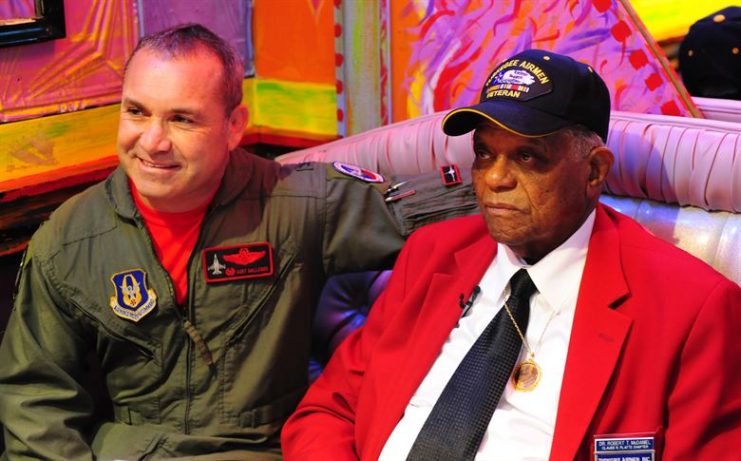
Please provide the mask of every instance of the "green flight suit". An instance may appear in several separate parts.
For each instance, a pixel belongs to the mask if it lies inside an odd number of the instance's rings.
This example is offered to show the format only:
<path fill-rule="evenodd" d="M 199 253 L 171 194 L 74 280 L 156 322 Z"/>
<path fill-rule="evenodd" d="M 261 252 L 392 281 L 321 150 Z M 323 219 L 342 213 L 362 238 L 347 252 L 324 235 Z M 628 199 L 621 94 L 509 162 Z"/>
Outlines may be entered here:
<path fill-rule="evenodd" d="M 188 294 L 186 305 L 177 306 L 171 279 L 156 257 L 149 234 L 133 202 L 124 172 L 119 168 L 108 179 L 65 202 L 35 234 L 25 257 L 17 295 L 0 351 L 0 424 L 4 425 L 7 456 L 11 459 L 85 460 L 198 458 L 203 459 L 279 459 L 279 429 L 306 390 L 313 310 L 326 276 L 337 273 L 390 267 L 407 234 L 428 220 L 420 208 L 404 209 L 402 200 L 385 201 L 378 186 L 343 174 L 326 164 L 283 165 L 237 151 L 233 152 L 225 177 L 204 218 L 199 238 L 188 264 Z M 209 250 L 254 245 L 271 253 L 272 262 L 248 278 L 214 280 L 227 265 Z M 91 395 L 81 383 L 91 354 L 113 405 L 111 421 L 96 417 Z M 119 315 L 123 290 L 148 306 L 140 317 Z M 438 201 L 433 206 L 435 219 L 462 214 L 457 203 L 447 205 Z"/>

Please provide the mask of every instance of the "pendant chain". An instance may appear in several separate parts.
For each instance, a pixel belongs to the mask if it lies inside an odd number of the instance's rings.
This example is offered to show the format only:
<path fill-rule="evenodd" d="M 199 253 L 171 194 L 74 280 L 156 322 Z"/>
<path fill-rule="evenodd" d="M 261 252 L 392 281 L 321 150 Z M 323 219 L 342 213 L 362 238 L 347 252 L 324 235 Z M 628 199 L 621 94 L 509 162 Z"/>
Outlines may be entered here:
<path fill-rule="evenodd" d="M 526 338 L 512 314 L 510 309 L 506 301 L 505 301 L 504 305 L 505 309 L 513 324 L 516 330 L 527 350 L 529 359 L 533 359 L 535 355 L 534 351 L 530 347 L 528 342 Z M 556 314 L 556 311 L 552 311 L 540 336 L 535 346 L 536 348 L 540 346 L 546 330 Z"/>

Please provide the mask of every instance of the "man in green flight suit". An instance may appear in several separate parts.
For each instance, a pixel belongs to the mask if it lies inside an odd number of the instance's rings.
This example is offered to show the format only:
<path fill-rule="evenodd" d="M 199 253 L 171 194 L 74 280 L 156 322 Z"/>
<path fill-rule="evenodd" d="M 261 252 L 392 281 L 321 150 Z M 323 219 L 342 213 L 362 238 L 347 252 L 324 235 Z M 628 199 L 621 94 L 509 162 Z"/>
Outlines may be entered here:
<path fill-rule="evenodd" d="M 24 260 L 13 310 L 0 350 L 0 424 L 4 425 L 5 459 L 92 460 L 169 458 L 208 459 L 280 459 L 279 430 L 307 388 L 313 309 L 324 281 L 329 274 L 389 267 L 412 226 L 400 212 L 391 212 L 379 189 L 384 178 L 373 172 L 341 163 L 285 166 L 247 154 L 238 148 L 248 114 L 241 102 L 243 66 L 230 46 L 204 27 L 192 24 L 169 29 L 143 39 L 135 49 L 125 69 L 118 137 L 119 167 L 106 180 L 65 202 L 33 236 Z M 96 418 L 93 399 L 81 382 L 91 352 L 112 402 L 111 419 Z"/>

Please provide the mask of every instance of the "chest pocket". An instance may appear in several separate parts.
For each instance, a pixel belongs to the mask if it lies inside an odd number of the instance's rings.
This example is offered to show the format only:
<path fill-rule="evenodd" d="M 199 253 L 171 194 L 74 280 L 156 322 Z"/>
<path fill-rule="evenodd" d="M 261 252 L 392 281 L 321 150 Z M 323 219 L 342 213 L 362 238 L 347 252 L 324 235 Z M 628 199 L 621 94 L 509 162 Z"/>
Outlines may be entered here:
<path fill-rule="evenodd" d="M 295 263 L 296 252 L 284 249 L 277 252 L 275 256 L 275 270 L 271 276 L 257 279 L 245 280 L 242 285 L 242 304 L 232 328 L 227 336 L 225 345 L 228 349 L 236 343 L 251 342 L 249 333 L 260 329 L 269 321 L 274 312 L 278 299 L 286 288 L 286 282 L 292 272 L 299 268 Z"/>
<path fill-rule="evenodd" d="M 159 328 L 152 326 L 159 324 L 154 315 L 135 323 L 118 318 L 108 309 L 95 309 L 81 301 L 79 297 L 75 301 L 76 306 L 83 314 L 83 319 L 89 324 L 91 332 L 89 336 L 95 340 L 95 358 L 102 374 L 107 393 L 116 409 L 120 405 L 140 407 L 150 421 L 157 421 L 159 417 L 159 398 L 151 392 L 162 379 L 161 332 L 155 332 Z"/>

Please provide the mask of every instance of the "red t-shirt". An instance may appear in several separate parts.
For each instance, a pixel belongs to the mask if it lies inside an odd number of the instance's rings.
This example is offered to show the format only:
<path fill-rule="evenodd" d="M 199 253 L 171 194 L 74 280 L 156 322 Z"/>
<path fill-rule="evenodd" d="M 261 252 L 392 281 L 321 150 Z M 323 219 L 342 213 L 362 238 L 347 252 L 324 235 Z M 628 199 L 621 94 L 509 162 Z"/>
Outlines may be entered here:
<path fill-rule="evenodd" d="M 197 241 L 200 229 L 209 201 L 203 206 L 193 210 L 184 212 L 161 212 L 153 209 L 144 204 L 133 183 L 129 181 L 134 201 L 142 216 L 152 239 L 157 257 L 169 274 L 173 283 L 178 305 L 183 306 L 187 297 L 188 285 L 188 263 Z"/>

